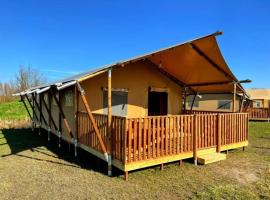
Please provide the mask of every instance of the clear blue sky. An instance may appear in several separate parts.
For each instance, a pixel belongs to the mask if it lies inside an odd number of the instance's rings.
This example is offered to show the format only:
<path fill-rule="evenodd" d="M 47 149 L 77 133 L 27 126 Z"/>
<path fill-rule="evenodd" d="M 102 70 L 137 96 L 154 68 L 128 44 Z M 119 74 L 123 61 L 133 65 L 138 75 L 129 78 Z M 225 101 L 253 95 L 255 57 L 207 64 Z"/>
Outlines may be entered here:
<path fill-rule="evenodd" d="M 219 45 L 228 64 L 239 79 L 249 78 L 253 80 L 253 84 L 245 85 L 249 87 L 270 88 L 270 1 L 220 1 L 216 0 L 212 1 L 137 1 L 117 1 L 101 0 L 97 1 L 83 0 L 70 1 L 50 0 L 43 1 L 31 0 L 0 0 L 0 81 L 8 81 L 18 69 L 19 65 L 30 65 L 46 74 L 50 80 L 61 78 L 99 66 L 171 45 L 180 42 L 220 30 L 225 33 L 218 37 Z"/>

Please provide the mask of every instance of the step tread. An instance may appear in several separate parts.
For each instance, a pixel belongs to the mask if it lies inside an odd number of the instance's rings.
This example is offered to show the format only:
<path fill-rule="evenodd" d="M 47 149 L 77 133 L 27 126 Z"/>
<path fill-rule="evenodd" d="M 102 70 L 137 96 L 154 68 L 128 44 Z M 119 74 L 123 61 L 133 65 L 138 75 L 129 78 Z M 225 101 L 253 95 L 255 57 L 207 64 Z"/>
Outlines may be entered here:
<path fill-rule="evenodd" d="M 223 160 L 226 160 L 226 154 L 220 153 L 213 153 L 209 154 L 206 154 L 198 156 L 198 158 L 197 158 L 199 163 L 202 164 L 207 164 Z"/>

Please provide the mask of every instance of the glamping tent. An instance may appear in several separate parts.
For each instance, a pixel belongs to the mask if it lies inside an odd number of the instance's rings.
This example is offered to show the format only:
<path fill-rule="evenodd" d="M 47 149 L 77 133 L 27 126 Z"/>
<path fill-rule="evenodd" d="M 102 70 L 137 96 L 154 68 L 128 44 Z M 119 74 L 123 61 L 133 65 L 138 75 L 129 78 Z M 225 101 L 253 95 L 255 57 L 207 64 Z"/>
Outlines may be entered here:
<path fill-rule="evenodd" d="M 111 175 L 112 166 L 120 169 L 125 172 L 125 178 L 127 179 L 129 171 L 159 164 L 162 168 L 164 163 L 182 160 L 188 158 L 193 158 L 196 165 L 198 161 L 203 164 L 223 159 L 227 156 L 219 152 L 230 149 L 247 146 L 248 142 L 248 116 L 244 113 L 236 113 L 219 114 L 210 112 L 205 114 L 187 114 L 186 99 L 189 94 L 195 96 L 206 93 L 216 94 L 229 93 L 233 94 L 233 105 L 235 109 L 236 93 L 240 93 L 245 97 L 245 90 L 226 64 L 219 49 L 216 38 L 222 32 L 218 32 L 206 36 L 130 59 L 115 63 L 96 70 L 90 71 L 49 84 L 34 88 L 19 93 L 23 102 L 27 100 L 31 104 L 33 125 L 35 128 L 47 130 L 49 140 L 51 132 L 59 137 L 59 147 L 62 139 L 74 145 L 75 155 L 77 155 L 77 147 L 81 148 L 102 159 L 108 163 L 108 174 Z"/>
<path fill-rule="evenodd" d="M 251 102 L 250 106 L 247 111 L 248 111 L 250 119 L 252 120 L 256 120 L 265 121 L 265 120 L 269 121 L 270 119 L 270 89 L 248 89 L 247 92 L 248 96 L 249 95 L 252 102 Z"/>

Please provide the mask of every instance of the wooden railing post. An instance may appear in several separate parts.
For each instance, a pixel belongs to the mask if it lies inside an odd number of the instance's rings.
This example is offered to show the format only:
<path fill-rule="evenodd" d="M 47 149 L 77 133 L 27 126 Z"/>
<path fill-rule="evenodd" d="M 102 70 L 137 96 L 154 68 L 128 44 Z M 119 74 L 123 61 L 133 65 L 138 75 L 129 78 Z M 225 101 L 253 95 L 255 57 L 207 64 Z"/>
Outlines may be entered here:
<path fill-rule="evenodd" d="M 221 116 L 219 113 L 217 116 L 217 138 L 216 136 L 217 140 L 217 148 L 216 150 L 219 154 L 221 147 Z"/>
<path fill-rule="evenodd" d="M 199 125 L 198 127 L 197 121 L 198 123 L 197 119 L 197 115 L 194 115 L 193 126 L 193 150 L 194 164 L 197 165 L 197 136 Z"/>

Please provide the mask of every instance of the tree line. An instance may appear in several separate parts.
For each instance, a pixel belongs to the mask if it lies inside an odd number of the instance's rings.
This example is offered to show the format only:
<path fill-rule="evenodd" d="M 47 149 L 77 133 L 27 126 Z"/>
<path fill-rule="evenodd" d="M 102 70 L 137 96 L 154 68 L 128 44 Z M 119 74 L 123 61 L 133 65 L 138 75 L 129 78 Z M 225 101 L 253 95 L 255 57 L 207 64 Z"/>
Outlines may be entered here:
<path fill-rule="evenodd" d="M 12 96 L 12 94 L 20 92 L 28 89 L 32 87 L 38 86 L 46 83 L 47 80 L 45 76 L 39 71 L 35 69 L 34 69 L 30 66 L 26 67 L 22 65 L 21 65 L 18 70 L 15 74 L 13 78 L 12 78 L 7 82 L 0 82 L 0 103 L 2 102 L 6 102 L 11 101 L 16 99 L 17 97 Z"/>

